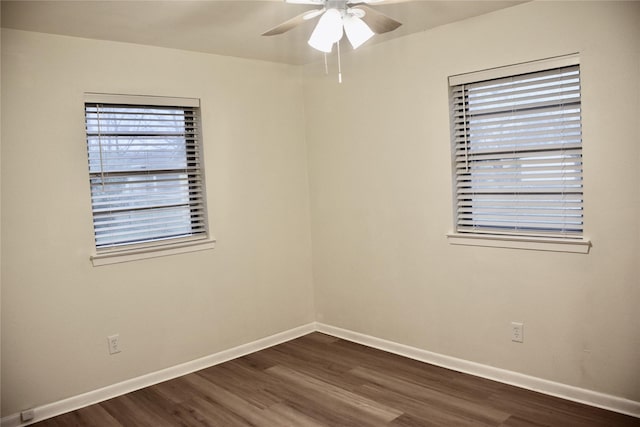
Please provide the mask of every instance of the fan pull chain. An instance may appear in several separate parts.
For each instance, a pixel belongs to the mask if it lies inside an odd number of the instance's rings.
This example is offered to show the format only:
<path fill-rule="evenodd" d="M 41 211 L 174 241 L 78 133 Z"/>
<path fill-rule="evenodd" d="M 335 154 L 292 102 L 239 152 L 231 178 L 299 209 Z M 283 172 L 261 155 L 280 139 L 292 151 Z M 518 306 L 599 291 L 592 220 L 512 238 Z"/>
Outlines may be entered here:
<path fill-rule="evenodd" d="M 338 65 L 338 82 L 341 83 L 342 83 L 341 65 L 340 50 L 340 43 L 339 41 L 335 44 L 337 44 Z"/>
<path fill-rule="evenodd" d="M 324 56 L 324 61 L 325 71 L 325 75 L 328 75 L 328 65 L 327 58 L 327 54 L 325 51 Z"/>

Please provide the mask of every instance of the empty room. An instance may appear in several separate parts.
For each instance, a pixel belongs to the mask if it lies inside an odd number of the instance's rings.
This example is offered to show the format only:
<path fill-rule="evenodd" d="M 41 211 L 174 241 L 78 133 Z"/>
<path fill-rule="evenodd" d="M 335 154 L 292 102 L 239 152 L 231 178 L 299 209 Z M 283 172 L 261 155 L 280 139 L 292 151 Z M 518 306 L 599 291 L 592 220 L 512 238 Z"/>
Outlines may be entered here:
<path fill-rule="evenodd" d="M 0 282 L 0 415 L 2 427 L 36 424 L 45 426 L 640 426 L 640 1 L 414 1 L 382 0 L 130 1 L 1 1 Z"/>

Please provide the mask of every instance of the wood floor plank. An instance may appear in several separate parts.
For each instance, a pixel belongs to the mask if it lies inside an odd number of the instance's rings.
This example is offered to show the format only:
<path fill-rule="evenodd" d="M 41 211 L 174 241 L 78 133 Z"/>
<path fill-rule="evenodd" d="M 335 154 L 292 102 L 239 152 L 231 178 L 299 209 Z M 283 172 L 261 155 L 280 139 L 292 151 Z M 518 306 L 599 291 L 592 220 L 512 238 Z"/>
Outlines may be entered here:
<path fill-rule="evenodd" d="M 378 426 L 387 424 L 379 419 L 366 413 L 358 412 L 350 405 L 320 392 L 308 391 L 300 390 L 296 385 L 292 384 L 279 392 L 285 399 L 285 404 L 295 411 L 314 420 L 324 426 L 350 426 L 359 427 Z"/>
<path fill-rule="evenodd" d="M 122 424 L 126 426 L 134 425 L 144 427 L 151 427 L 161 425 L 171 419 L 165 413 L 159 414 L 154 410 L 143 404 L 136 396 L 134 392 L 120 397 L 109 400 L 100 404 L 110 415 L 116 419 Z M 174 425 L 178 425 L 176 422 Z"/>
<path fill-rule="evenodd" d="M 544 424 L 529 420 L 525 420 L 519 417 L 515 416 L 511 416 L 499 427 L 545 427 L 545 424 Z"/>
<path fill-rule="evenodd" d="M 445 408 L 452 412 L 465 416 L 465 417 L 487 423 L 489 425 L 499 425 L 510 417 L 510 413 L 470 401 L 459 397 L 455 394 L 451 394 L 403 379 L 380 373 L 366 368 L 356 367 L 351 372 L 352 374 L 363 377 L 387 390 L 392 390 L 403 395 L 417 399 L 424 403 L 437 408 Z"/>
<path fill-rule="evenodd" d="M 466 427 L 475 427 L 479 426 L 488 427 L 494 427 L 498 424 L 487 424 L 454 412 L 446 408 L 430 405 L 418 399 L 375 385 L 364 385 L 360 391 L 361 394 L 372 399 L 388 405 L 395 407 L 405 413 L 392 421 L 389 425 L 413 425 L 417 423 L 422 426 L 431 427 L 449 426 Z"/>
<path fill-rule="evenodd" d="M 247 423 L 251 425 L 265 425 L 266 421 L 263 415 L 262 409 L 252 404 L 246 399 L 224 388 L 213 382 L 209 381 L 202 376 L 198 375 L 192 375 L 189 379 L 192 385 L 197 388 L 210 397 L 210 399 L 242 419 Z"/>
<path fill-rule="evenodd" d="M 163 427 L 186 426 L 190 427 L 237 426 L 278 427 L 282 426 L 309 427 L 351 426 L 364 427 L 390 426 L 401 427 L 472 427 L 640 427 L 640 419 L 592 407 L 427 364 L 319 333 L 312 334 L 215 366 L 37 423 L 38 427 Z"/>
<path fill-rule="evenodd" d="M 313 377 L 282 366 L 275 366 L 268 369 L 267 372 L 278 377 L 286 379 L 290 383 L 294 384 L 304 391 L 309 391 L 323 394 L 329 397 L 352 406 L 354 411 L 366 413 L 377 419 L 381 422 L 388 422 L 401 415 L 402 412 L 349 391 L 319 380 Z"/>
<path fill-rule="evenodd" d="M 227 363 L 203 370 L 196 374 L 206 379 L 212 383 L 219 384 L 224 388 L 233 393 L 244 398 L 249 403 L 256 407 L 263 409 L 275 404 L 280 403 L 281 399 L 276 395 L 265 392 L 265 387 L 270 384 L 268 377 L 261 371 L 253 370 L 246 368 L 243 364 L 236 361 L 232 361 Z"/>
<path fill-rule="evenodd" d="M 280 426 L 303 427 L 323 427 L 326 425 L 294 409 L 287 404 L 275 404 L 267 410 L 276 414 L 281 421 Z"/>
<path fill-rule="evenodd" d="M 263 357 L 270 359 L 273 365 L 277 365 L 286 366 L 298 370 L 321 372 L 324 376 L 327 373 L 332 373 L 338 376 L 342 376 L 352 368 L 353 364 L 348 361 L 344 361 L 337 357 L 331 358 L 322 352 L 328 345 L 303 345 L 291 345 L 287 346 L 286 343 L 282 345 L 261 353 Z"/>
<path fill-rule="evenodd" d="M 513 414 L 523 420 L 532 421 L 546 425 L 560 425 L 568 427 L 589 427 L 610 426 L 614 427 L 635 426 L 640 426 L 640 419 L 629 417 L 592 407 L 523 389 L 512 387 L 509 393 L 497 394 L 489 399 L 489 404 L 495 407 Z"/>
<path fill-rule="evenodd" d="M 163 382 L 149 387 L 161 396 L 165 400 L 174 404 L 179 404 L 197 397 L 202 396 L 201 392 L 195 388 L 190 386 L 190 384 L 187 379 L 188 376 L 184 376 L 168 381 Z"/>
<path fill-rule="evenodd" d="M 496 392 L 496 382 L 417 361 L 397 355 L 375 350 L 360 344 L 342 340 L 336 343 L 332 351 L 339 353 L 344 357 L 348 354 L 353 364 L 391 375 L 406 379 L 410 379 L 440 390 L 447 390 L 460 396 L 473 400 L 481 400 Z"/>
<path fill-rule="evenodd" d="M 113 417 L 100 405 L 91 405 L 91 406 L 67 413 L 51 419 L 44 422 L 47 427 L 85 426 L 86 427 L 122 427 L 124 426 Z"/>
<path fill-rule="evenodd" d="M 235 426 L 244 427 L 253 425 L 250 422 L 239 416 L 221 404 L 207 396 L 202 397 L 195 397 L 177 405 L 184 414 L 183 418 L 192 426 L 204 426 L 208 427 L 221 426 Z"/>
<path fill-rule="evenodd" d="M 272 352 L 266 352 L 263 357 L 270 358 L 272 362 L 272 366 L 283 366 L 322 380 L 330 384 L 349 390 L 359 387 L 363 384 L 363 380 L 348 373 L 353 368 L 353 364 L 346 364 L 339 361 L 324 358 L 318 359 L 307 359 L 307 354 L 284 348 L 282 349 L 276 349 Z"/>

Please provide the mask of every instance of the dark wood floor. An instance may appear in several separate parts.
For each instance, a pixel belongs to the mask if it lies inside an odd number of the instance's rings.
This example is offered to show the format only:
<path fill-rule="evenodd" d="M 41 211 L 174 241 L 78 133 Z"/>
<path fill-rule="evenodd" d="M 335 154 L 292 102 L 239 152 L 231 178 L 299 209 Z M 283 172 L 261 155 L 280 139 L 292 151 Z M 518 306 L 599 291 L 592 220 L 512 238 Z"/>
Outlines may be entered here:
<path fill-rule="evenodd" d="M 422 363 L 318 333 L 313 333 L 301 338 L 191 374 L 38 423 L 40 427 L 69 426 L 370 426 L 495 426 L 528 427 L 551 426 L 605 426 L 609 427 L 640 426 L 639 419 L 571 402 Z"/>

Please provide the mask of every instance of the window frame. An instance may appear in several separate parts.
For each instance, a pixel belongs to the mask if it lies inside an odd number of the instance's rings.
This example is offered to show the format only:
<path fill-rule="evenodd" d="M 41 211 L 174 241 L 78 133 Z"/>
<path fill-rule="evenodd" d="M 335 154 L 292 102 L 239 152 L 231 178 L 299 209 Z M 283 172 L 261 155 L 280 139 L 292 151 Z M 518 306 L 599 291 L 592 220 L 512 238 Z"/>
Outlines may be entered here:
<path fill-rule="evenodd" d="M 458 205 L 457 182 L 458 176 L 456 164 L 456 142 L 454 132 L 455 119 L 451 115 L 452 171 L 452 195 L 453 227 L 454 231 L 447 234 L 449 243 L 455 245 L 480 246 L 536 250 L 582 253 L 588 253 L 591 245 L 590 241 L 584 237 L 584 226 L 581 234 L 570 236 L 555 234 L 536 235 L 535 233 L 501 232 L 488 232 L 458 231 Z M 449 103 L 451 109 L 453 104 L 452 94 L 453 88 L 478 82 L 490 80 L 495 80 L 508 77 L 566 67 L 580 65 L 579 54 L 573 54 L 545 59 L 450 76 L 448 80 L 450 89 Z M 582 210 L 582 220 L 584 223 L 584 214 Z M 581 195 L 584 199 L 584 189 Z"/>
<path fill-rule="evenodd" d="M 196 128 L 195 137 L 191 144 L 195 150 L 195 155 L 199 157 L 195 173 L 201 181 L 198 185 L 193 185 L 191 172 L 187 172 L 187 182 L 189 182 L 189 195 L 196 187 L 202 193 L 197 202 L 189 203 L 190 212 L 196 206 L 202 209 L 200 224 L 204 231 L 197 232 L 192 236 L 186 236 L 168 237 L 156 236 L 146 241 L 127 243 L 118 243 L 101 247 L 96 240 L 96 230 L 93 189 L 91 193 L 91 209 L 94 249 L 90 259 L 94 266 L 98 266 L 190 252 L 213 249 L 215 245 L 215 240 L 210 234 L 208 217 L 203 154 L 200 109 L 200 99 L 156 96 L 108 94 L 98 93 L 85 93 L 83 105 L 86 127 L 87 113 L 87 106 L 97 104 L 138 107 L 175 107 L 181 109 L 192 109 L 195 113 L 194 124 Z M 85 149 L 90 157 L 89 131 L 85 127 Z M 88 174 L 90 188 L 96 172 L 89 166 Z M 189 153 L 185 152 L 185 164 L 192 160 Z M 142 173 L 131 171 L 126 175 L 133 176 Z M 150 169 L 150 172 L 157 172 L 161 169 Z M 162 209 L 158 205 L 149 209 Z M 193 222 L 193 212 L 191 216 Z M 186 142 L 187 146 L 191 143 Z"/>

